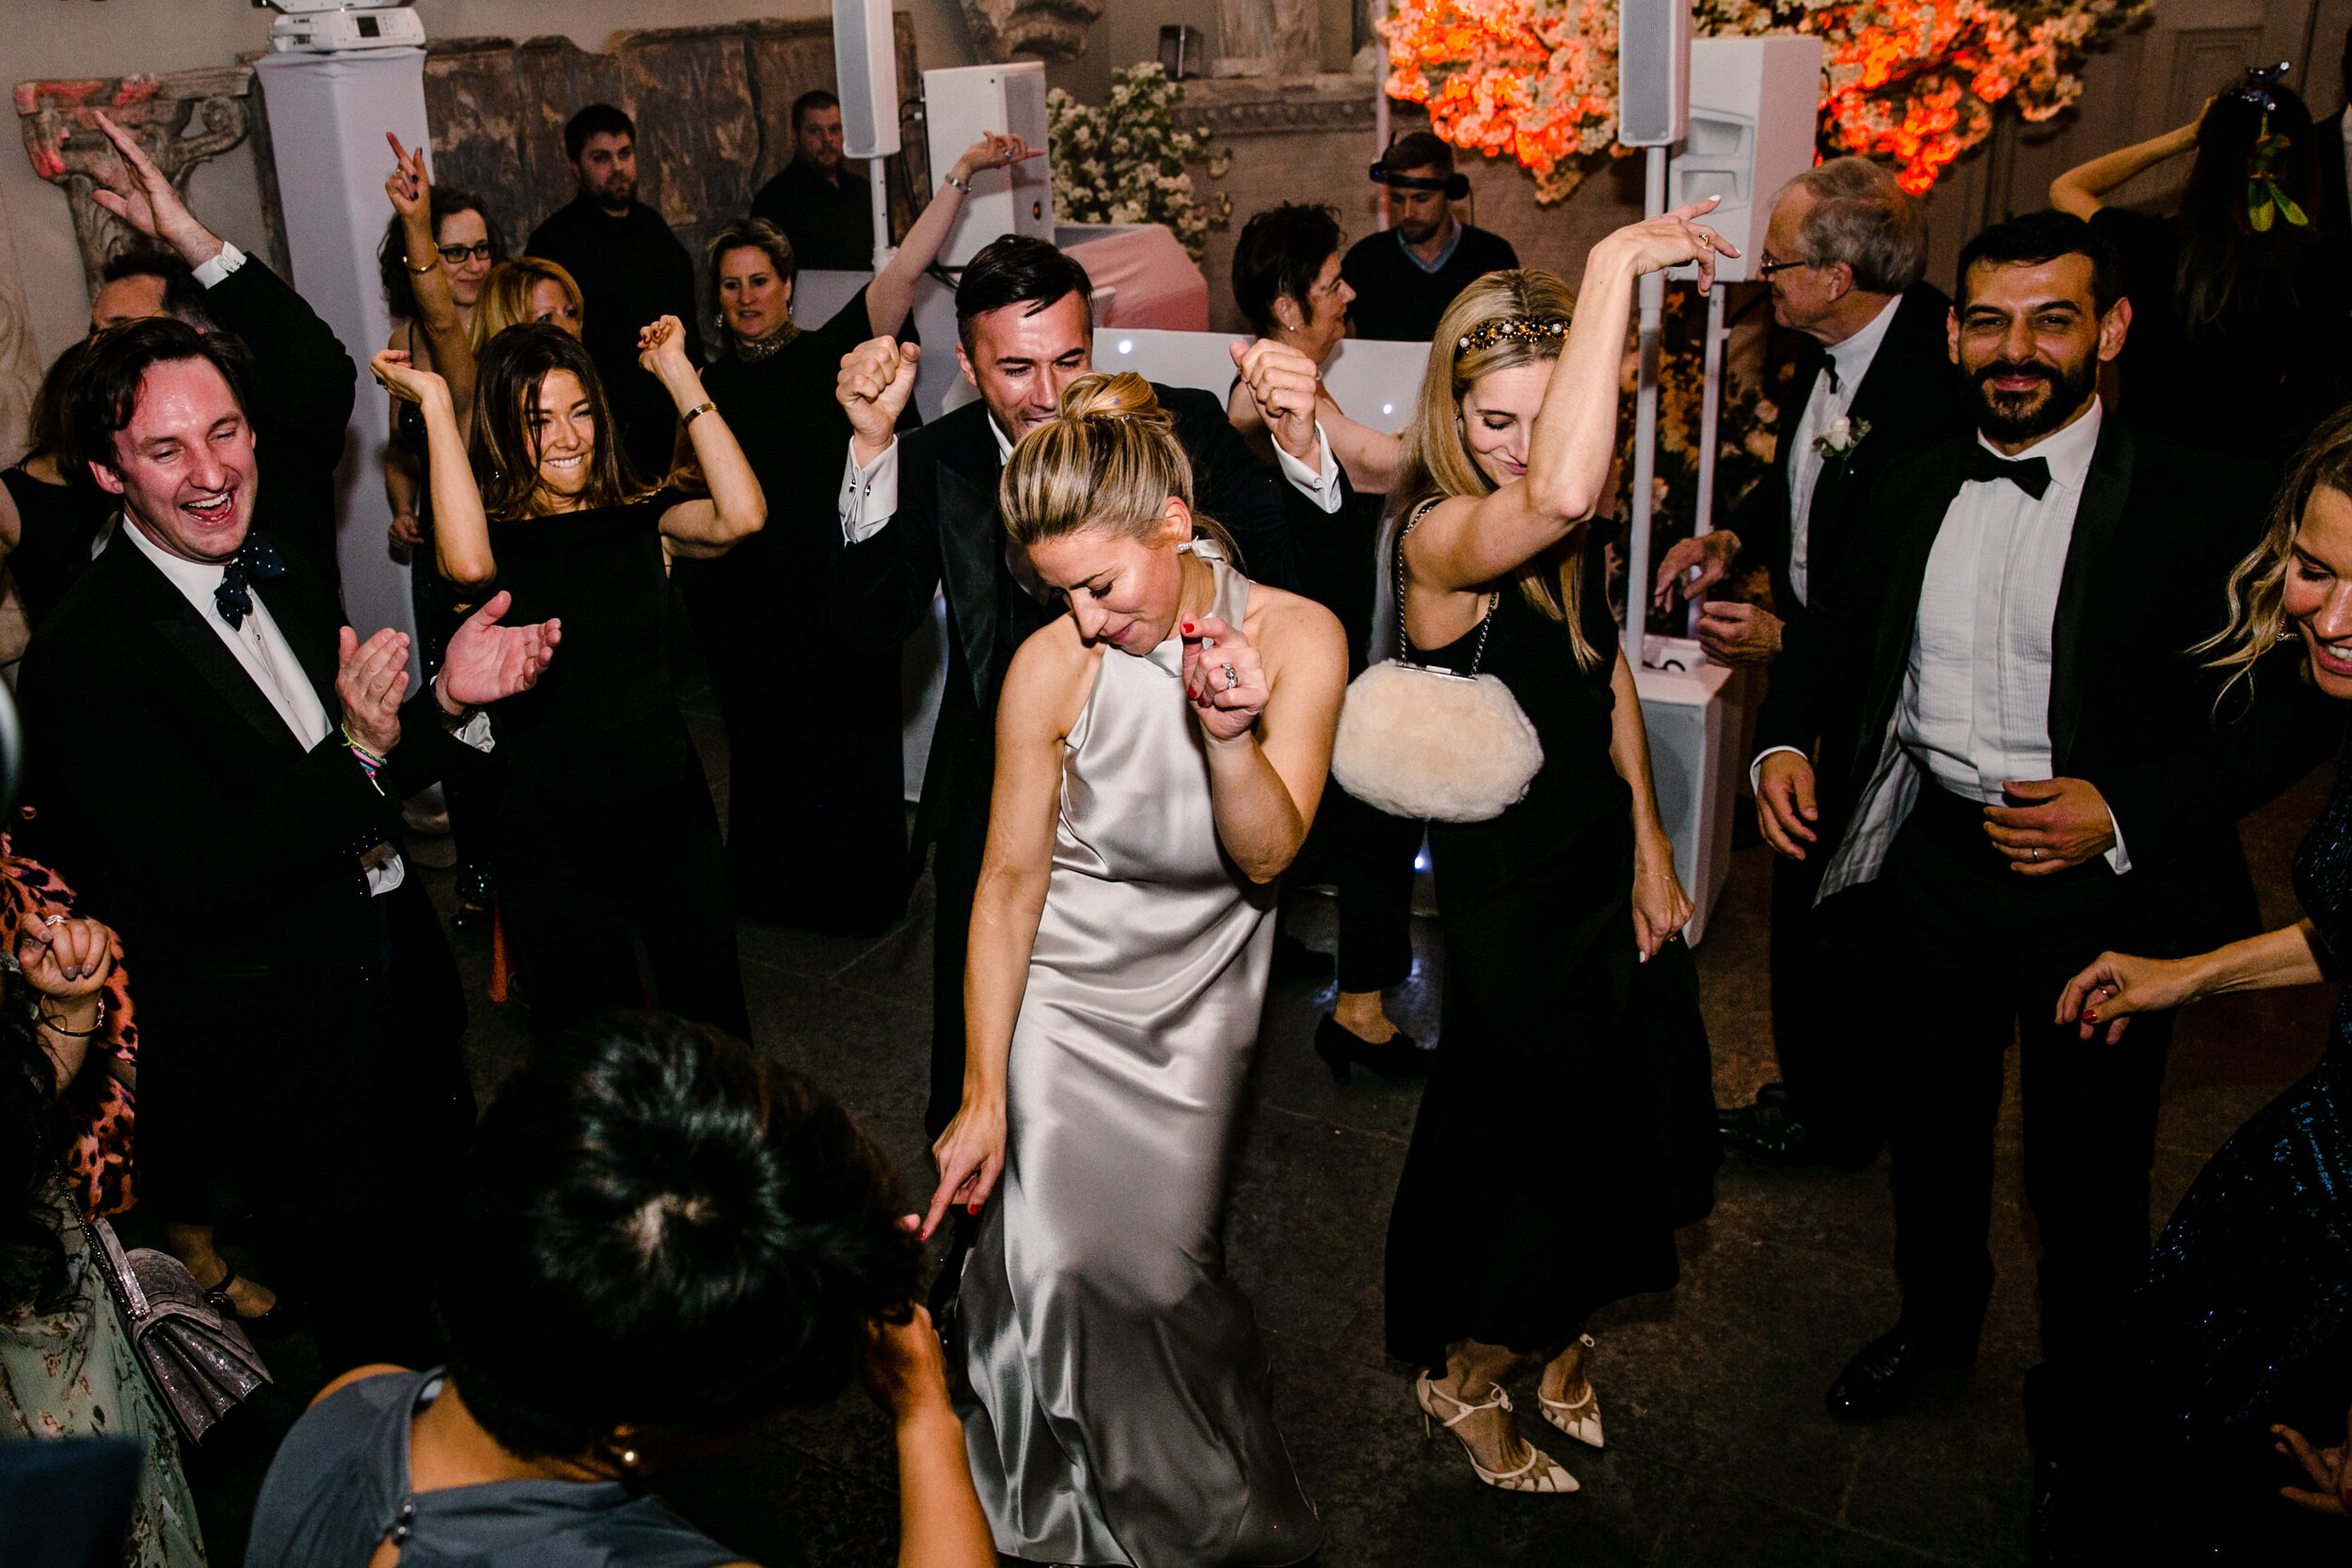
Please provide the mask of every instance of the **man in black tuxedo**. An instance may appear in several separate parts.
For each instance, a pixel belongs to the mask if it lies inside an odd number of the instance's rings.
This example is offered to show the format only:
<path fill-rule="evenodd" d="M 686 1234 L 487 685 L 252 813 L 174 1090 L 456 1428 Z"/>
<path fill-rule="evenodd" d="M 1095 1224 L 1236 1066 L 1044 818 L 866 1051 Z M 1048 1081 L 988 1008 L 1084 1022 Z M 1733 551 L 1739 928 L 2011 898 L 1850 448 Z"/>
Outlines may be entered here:
<path fill-rule="evenodd" d="M 2101 407 L 2097 371 L 2122 348 L 2131 317 L 2114 251 L 2080 219 L 2043 212 L 1987 230 L 1964 249 L 1949 348 L 1969 386 L 1979 434 L 1900 454 L 1872 486 L 1867 530 L 1788 638 L 1757 729 L 1759 820 L 1766 839 L 1790 858 L 1823 857 L 1822 898 L 1871 881 L 1883 887 L 1890 948 L 1885 967 L 1850 975 L 1846 1005 L 1877 1017 L 1898 1092 L 1891 1132 L 1901 1317 L 1854 1356 L 1828 1391 L 1831 1414 L 1853 1421 L 1891 1414 L 1934 1370 L 1972 1364 L 1994 1275 L 1987 1244 L 2004 1056 L 2012 1033 L 2021 1040 L 2026 1191 L 2039 1226 L 2043 1364 L 2026 1378 L 2027 1424 L 2040 1460 L 2035 1528 L 2058 1475 L 2086 1462 L 2085 1424 L 2111 1397 L 2128 1298 L 2148 1257 L 2150 1166 L 2170 1018 L 2139 1018 L 2122 1045 L 2088 1044 L 2053 1020 L 2064 981 L 2104 951 L 2201 952 L 2258 929 L 2256 904 L 2233 823 L 2331 749 L 2344 722 L 2289 675 L 2270 684 L 2312 714 L 2258 727 L 2216 719 L 2217 682 L 2189 649 L 2222 625 L 2229 571 L 2259 541 L 2269 485 L 2256 467 L 2138 438 Z M 1859 716 L 1834 798 L 1819 799 L 1807 752 L 1853 686 Z"/>
<path fill-rule="evenodd" d="M 893 427 L 914 388 L 919 351 L 880 337 L 845 360 L 838 391 L 854 429 L 840 503 L 845 546 L 837 571 L 838 631 L 853 657 L 895 651 L 928 615 L 934 590 L 945 587 L 950 660 L 914 826 L 909 877 L 920 876 L 925 851 L 936 844 L 932 1065 L 926 1127 L 936 1138 L 961 1104 L 964 1047 L 962 978 L 970 913 L 985 842 L 993 768 L 993 719 L 1006 668 L 1021 641 L 1064 610 L 1042 597 L 1009 546 L 997 504 L 998 475 L 1014 441 L 1054 414 L 1061 390 L 1091 367 L 1090 281 L 1078 262 L 1041 240 L 1009 235 L 981 250 L 964 270 L 957 293 L 959 365 L 981 396 L 900 439 Z M 1192 464 L 1200 510 L 1233 536 L 1252 578 L 1295 589 L 1297 563 L 1289 514 L 1293 492 L 1257 460 L 1229 423 L 1222 403 L 1203 391 L 1153 387 Z"/>
<path fill-rule="evenodd" d="M 1764 666 L 1780 652 L 1787 626 L 1805 620 L 1815 587 L 1831 581 L 1867 527 L 1869 488 L 1893 459 L 1913 448 L 1963 434 L 1972 426 L 1946 342 L 1949 300 L 1923 277 L 1926 234 L 1914 204 L 1882 163 L 1846 156 L 1807 170 L 1777 197 L 1758 271 L 1772 288 L 1775 323 L 1801 335 L 1772 471 L 1744 497 L 1728 528 L 1676 544 L 1660 563 L 1655 590 L 1662 603 L 1676 590 L 1695 603 L 1740 560 L 1768 571 L 1773 608 L 1726 601 L 1704 601 L 1698 633 L 1711 656 L 1733 666 Z M 1776 1165 L 1868 1164 L 1883 1142 L 1883 1108 L 1872 1059 L 1883 1037 L 1875 1021 L 1858 1017 L 1846 997 L 1847 976 L 1866 952 L 1875 899 L 1862 888 L 1815 909 L 1820 860 L 1778 862 L 1772 878 L 1771 995 L 1775 1053 L 1784 1081 L 1765 1086 L 1754 1103 L 1720 1113 L 1725 1144 L 1747 1158 Z M 1835 771 L 1851 747 L 1855 705 L 1849 700 L 1825 709 L 1817 766 Z"/>
<path fill-rule="evenodd" d="M 280 546 L 299 552 L 310 571 L 332 592 L 340 582 L 335 541 L 339 513 L 336 479 L 355 403 L 357 370 L 333 331 L 296 292 L 261 261 L 215 235 L 192 215 L 167 179 L 129 134 L 100 113 L 95 119 L 124 162 L 122 173 L 92 198 L 154 247 L 117 258 L 93 302 L 92 331 L 151 316 L 174 315 L 199 329 L 235 334 L 250 354 L 256 371 L 251 418 L 265 485 L 253 524 Z"/>
<path fill-rule="evenodd" d="M 2317 120 L 2313 128 L 2316 143 L 2313 150 L 2321 182 L 2321 198 L 2315 217 L 2319 230 L 2340 241 L 2352 234 L 2352 28 L 2347 28 L 2339 77 L 2347 105 L 2336 114 Z"/>
<path fill-rule="evenodd" d="M 407 639 L 387 629 L 360 644 L 298 556 L 281 556 L 250 525 L 261 483 L 248 408 L 251 365 L 235 342 L 161 317 L 111 329 L 93 340 L 70 398 L 74 455 L 122 506 L 126 522 L 32 641 L 20 683 L 39 815 L 26 831 L 136 958 L 143 1036 L 137 1137 L 142 1183 L 169 1223 L 209 1223 L 210 1176 L 223 1161 L 280 1230 L 287 1259 L 313 1289 L 329 1367 L 427 1354 L 434 1344 L 425 1305 L 434 1223 L 471 1126 L 473 1102 L 457 1040 L 466 1014 L 455 969 L 430 906 L 398 853 L 402 799 L 482 757 L 453 733 L 469 707 L 518 692 L 547 665 L 557 626 L 500 627 L 501 594 L 458 630 L 434 685 L 405 704 Z"/>

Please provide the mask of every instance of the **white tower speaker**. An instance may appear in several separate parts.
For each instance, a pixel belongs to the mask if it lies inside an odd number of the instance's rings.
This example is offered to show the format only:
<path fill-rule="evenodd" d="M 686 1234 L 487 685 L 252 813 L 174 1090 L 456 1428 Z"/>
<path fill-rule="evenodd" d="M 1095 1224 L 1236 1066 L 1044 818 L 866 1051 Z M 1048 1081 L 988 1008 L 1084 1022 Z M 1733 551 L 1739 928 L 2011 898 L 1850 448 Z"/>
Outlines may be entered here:
<path fill-rule="evenodd" d="M 1719 257 L 1715 277 L 1725 283 L 1751 280 L 1769 227 L 1772 198 L 1782 186 L 1814 166 L 1821 75 L 1821 41 L 1810 36 L 1699 39 L 1690 46 L 1689 135 L 1670 166 L 1667 206 L 1677 207 L 1719 195 L 1723 201 L 1705 221 L 1742 252 L 1740 258 Z M 1692 276 L 1691 269 L 1677 269 L 1676 276 Z"/>
<path fill-rule="evenodd" d="M 889 0 L 833 0 L 834 44 L 846 158 L 863 160 L 898 154 L 901 150 L 894 27 Z"/>
<path fill-rule="evenodd" d="M 930 163 L 935 178 L 951 168 L 959 156 L 987 132 L 1019 135 L 1035 150 L 1048 146 L 1045 69 L 1041 60 L 1005 63 L 924 71 L 925 107 Z M 1053 241 L 1055 221 L 1049 158 L 1036 157 L 1011 167 L 979 170 L 938 260 L 949 268 L 961 266 L 988 243 L 1009 232 Z"/>
<path fill-rule="evenodd" d="M 1691 0 L 1620 0 L 1618 143 L 1628 147 L 1666 147 L 1684 139 L 1690 110 Z"/>

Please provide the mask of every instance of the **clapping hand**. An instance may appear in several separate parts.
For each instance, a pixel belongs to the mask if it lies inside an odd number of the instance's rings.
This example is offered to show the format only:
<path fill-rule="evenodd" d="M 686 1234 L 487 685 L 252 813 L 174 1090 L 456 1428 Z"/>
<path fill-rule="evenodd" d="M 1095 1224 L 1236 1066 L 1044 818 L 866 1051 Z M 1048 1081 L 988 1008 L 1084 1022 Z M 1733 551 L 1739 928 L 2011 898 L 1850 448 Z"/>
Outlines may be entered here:
<path fill-rule="evenodd" d="M 395 210 L 405 218 L 412 218 L 421 213 L 429 212 L 430 180 L 424 163 L 422 146 L 411 152 L 405 149 L 396 135 L 387 132 L 387 139 L 395 157 L 396 168 L 386 180 L 386 191 Z"/>
<path fill-rule="evenodd" d="M 168 245 L 194 267 L 211 260 L 223 248 L 222 243 L 192 216 L 170 182 L 133 137 L 102 111 L 92 113 L 97 127 L 115 147 L 124 167 L 116 177 L 102 176 L 103 187 L 92 191 L 92 200 L 141 235 Z"/>
<path fill-rule="evenodd" d="M 887 335 L 866 341 L 841 359 L 835 395 L 852 425 L 858 446 L 870 455 L 878 455 L 895 437 L 896 425 L 914 389 L 921 352 L 916 344 L 901 344 Z"/>
<path fill-rule="evenodd" d="M 1304 352 L 1271 338 L 1263 338 L 1248 345 L 1235 341 L 1228 349 L 1262 417 L 1279 446 L 1294 459 L 1313 467 L 1319 463 L 1319 442 L 1316 433 L 1316 409 L 1321 388 L 1318 367 Z"/>
<path fill-rule="evenodd" d="M 1182 622 L 1179 629 L 1184 644 L 1181 675 L 1194 714 L 1205 734 L 1214 739 L 1232 740 L 1248 732 L 1270 698 L 1270 688 L 1258 653 L 1240 629 L 1212 615 Z"/>
<path fill-rule="evenodd" d="M 2344 1516 L 2352 1513 L 2352 1416 L 2348 1416 L 2345 1445 L 2317 1450 L 2296 1430 L 2280 1424 L 2271 1427 L 2277 1452 L 2296 1458 L 2317 1487 L 2316 1491 L 2282 1486 L 2280 1497 L 2311 1512 Z"/>
<path fill-rule="evenodd" d="M 409 682 L 406 665 L 409 639 L 389 627 L 379 631 L 361 645 L 347 625 L 339 632 L 339 666 L 335 686 L 343 712 L 343 723 L 348 738 L 379 755 L 389 755 L 401 738 L 400 705 Z"/>
<path fill-rule="evenodd" d="M 531 688 L 551 661 L 561 636 L 560 619 L 512 626 L 500 625 L 501 617 L 511 608 L 512 594 L 502 590 L 485 602 L 451 634 L 437 689 L 444 709 L 488 705 Z"/>
<path fill-rule="evenodd" d="M 52 924 L 28 924 L 20 932 L 15 956 L 27 986 L 41 995 L 59 1000 L 74 1000 L 97 990 L 104 982 L 121 951 L 118 936 L 104 924 L 87 918 L 64 917 Z"/>

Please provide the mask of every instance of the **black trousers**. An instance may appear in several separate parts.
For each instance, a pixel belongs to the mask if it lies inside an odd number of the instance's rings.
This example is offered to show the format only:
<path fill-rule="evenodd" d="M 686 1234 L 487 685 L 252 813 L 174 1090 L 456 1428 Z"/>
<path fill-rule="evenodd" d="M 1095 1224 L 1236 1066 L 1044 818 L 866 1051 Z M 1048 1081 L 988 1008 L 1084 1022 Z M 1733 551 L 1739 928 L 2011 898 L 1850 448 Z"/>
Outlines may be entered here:
<path fill-rule="evenodd" d="M 973 906 L 985 848 L 990 802 L 989 780 L 967 781 L 955 817 L 930 851 L 935 907 L 933 941 L 933 1016 L 930 1089 L 925 1118 L 926 1132 L 934 1142 L 960 1109 L 966 1047 L 963 985 Z"/>
<path fill-rule="evenodd" d="M 722 837 L 711 799 L 698 765 L 690 762 L 662 783 L 585 812 L 517 784 L 504 798 L 498 866 L 501 895 L 536 1028 L 546 1032 L 602 1012 L 657 1006 L 748 1040 L 750 1032 Z"/>
<path fill-rule="evenodd" d="M 1423 836 L 1423 823 L 1398 818 L 1362 802 L 1333 783 L 1327 784 L 1317 816 L 1313 863 L 1298 874 L 1309 879 L 1328 879 L 1336 889 L 1338 910 L 1337 990 L 1349 993 L 1376 992 L 1403 983 L 1412 973 L 1410 921 L 1416 862 Z"/>
<path fill-rule="evenodd" d="M 1976 1347 L 1995 1274 L 1987 1242 L 1994 1196 L 1994 1140 L 2009 1042 L 2019 1041 L 2026 1195 L 2039 1230 L 2042 1338 L 2047 1364 L 2028 1379 L 2027 1408 L 2038 1440 L 2088 1413 L 2115 1375 L 2129 1296 L 2145 1271 L 2150 1246 L 2150 1181 L 2158 1101 L 2173 1019 L 2167 1013 L 2136 1018 L 2120 1045 L 2080 1040 L 2076 1028 L 2052 1022 L 2063 984 L 2106 948 L 2163 958 L 2173 946 L 2148 894 L 2097 862 L 2042 879 L 2013 873 L 1982 834 L 1980 807 L 1923 781 L 1920 800 L 1891 848 L 1883 878 L 1889 897 L 1894 986 L 1873 996 L 1857 984 L 1856 1006 L 1895 1010 L 1885 1036 L 1899 1112 L 1890 1131 L 1897 1227 L 1896 1261 L 1907 1330 L 1963 1353 Z"/>
<path fill-rule="evenodd" d="M 1886 1089 L 1883 1075 L 1886 1031 L 1865 999 L 1856 995 L 1853 976 L 1879 972 L 1886 909 L 1885 890 L 1876 883 L 1847 889 L 1818 906 L 1814 898 L 1837 835 L 1825 830 L 1804 862 L 1774 858 L 1771 893 L 1770 996 L 1775 1053 L 1791 1111 L 1829 1149 L 1859 1163 L 1873 1157 L 1885 1139 Z"/>

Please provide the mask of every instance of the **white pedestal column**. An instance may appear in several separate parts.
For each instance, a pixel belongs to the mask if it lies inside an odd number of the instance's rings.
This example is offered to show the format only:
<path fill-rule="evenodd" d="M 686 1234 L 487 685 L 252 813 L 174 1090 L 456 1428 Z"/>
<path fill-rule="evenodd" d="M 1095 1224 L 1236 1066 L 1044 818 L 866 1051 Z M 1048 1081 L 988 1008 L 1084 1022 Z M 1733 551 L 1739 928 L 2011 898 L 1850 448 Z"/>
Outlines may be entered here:
<path fill-rule="evenodd" d="M 360 371 L 350 437 L 339 473 L 338 555 L 347 618 L 362 638 L 386 626 L 415 633 L 407 568 L 391 562 L 386 539 L 390 518 L 380 474 L 389 415 L 388 396 L 366 372 L 367 361 L 389 337 L 390 323 L 374 256 L 391 212 L 382 187 L 390 167 L 388 131 L 412 148 L 429 144 L 421 81 L 421 48 L 334 54 L 280 54 L 264 56 L 255 66 L 266 104 L 294 287 L 331 326 Z"/>

